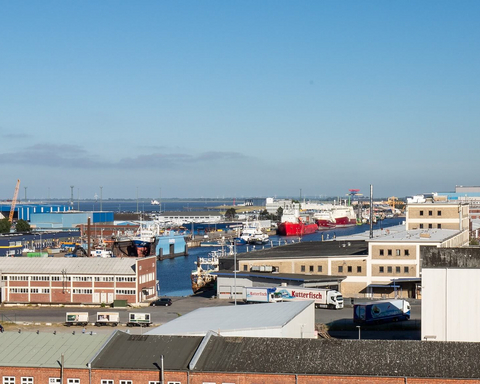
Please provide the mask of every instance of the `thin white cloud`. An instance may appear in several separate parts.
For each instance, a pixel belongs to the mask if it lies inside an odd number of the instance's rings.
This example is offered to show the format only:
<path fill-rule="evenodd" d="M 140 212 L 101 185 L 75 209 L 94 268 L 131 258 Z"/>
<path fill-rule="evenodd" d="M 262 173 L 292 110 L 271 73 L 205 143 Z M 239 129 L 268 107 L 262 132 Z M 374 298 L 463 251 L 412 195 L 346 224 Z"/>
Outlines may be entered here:
<path fill-rule="evenodd" d="M 12 153 L 0 153 L 0 164 L 7 165 L 19 164 L 33 166 L 39 166 L 53 168 L 67 168 L 82 169 L 101 168 L 126 169 L 159 168 L 178 167 L 195 164 L 200 162 L 205 163 L 210 163 L 236 161 L 249 158 L 245 155 L 237 152 L 231 152 L 211 151 L 198 154 L 176 153 L 167 154 L 160 153 L 156 153 L 123 158 L 118 161 L 111 162 L 103 159 L 90 153 L 82 147 L 77 145 L 37 144 Z"/>

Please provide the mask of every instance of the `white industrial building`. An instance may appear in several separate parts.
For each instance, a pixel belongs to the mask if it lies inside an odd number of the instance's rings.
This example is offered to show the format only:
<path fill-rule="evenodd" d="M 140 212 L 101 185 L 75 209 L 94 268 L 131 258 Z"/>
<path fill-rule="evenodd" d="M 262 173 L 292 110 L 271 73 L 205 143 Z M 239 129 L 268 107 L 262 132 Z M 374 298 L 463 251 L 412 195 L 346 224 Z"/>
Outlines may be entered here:
<path fill-rule="evenodd" d="M 301 338 L 316 338 L 315 325 L 315 314 L 314 301 L 299 301 L 297 302 L 287 302 L 260 304 L 241 304 L 234 306 L 226 306 L 207 308 L 200 308 L 156 328 L 146 333 L 148 335 L 193 336 L 203 336 L 212 331 L 222 336 L 247 337 Z"/>
<path fill-rule="evenodd" d="M 424 247 L 422 251 L 423 264 L 422 275 L 422 329 L 421 334 L 423 340 L 470 342 L 480 342 L 480 251 L 479 247 L 449 248 L 438 248 Z"/>

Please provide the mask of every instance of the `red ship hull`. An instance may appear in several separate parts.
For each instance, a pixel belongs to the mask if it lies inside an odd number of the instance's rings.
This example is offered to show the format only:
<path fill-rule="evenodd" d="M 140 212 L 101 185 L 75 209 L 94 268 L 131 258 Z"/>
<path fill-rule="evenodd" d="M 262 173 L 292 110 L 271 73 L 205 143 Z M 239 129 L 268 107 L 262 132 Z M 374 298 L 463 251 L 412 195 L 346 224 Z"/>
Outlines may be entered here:
<path fill-rule="evenodd" d="M 306 224 L 301 222 L 299 223 L 283 222 L 278 225 L 277 230 L 277 234 L 281 236 L 301 236 L 314 233 L 318 230 L 317 224 Z"/>
<path fill-rule="evenodd" d="M 344 227 L 355 226 L 356 224 L 356 220 L 354 219 L 350 219 L 347 217 L 339 217 L 341 218 L 336 218 L 334 222 L 324 219 L 320 219 L 316 221 L 317 224 L 319 229 L 329 229 L 333 228 Z"/>

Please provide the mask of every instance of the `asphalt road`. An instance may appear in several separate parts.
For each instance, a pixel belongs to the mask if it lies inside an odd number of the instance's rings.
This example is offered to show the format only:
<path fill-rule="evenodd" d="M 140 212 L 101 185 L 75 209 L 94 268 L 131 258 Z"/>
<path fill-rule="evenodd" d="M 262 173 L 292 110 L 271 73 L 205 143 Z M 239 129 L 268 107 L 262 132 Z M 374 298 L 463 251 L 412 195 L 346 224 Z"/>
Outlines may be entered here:
<path fill-rule="evenodd" d="M 80 332 L 83 327 L 68 327 L 64 325 L 66 312 L 88 312 L 93 323 L 97 312 L 118 312 L 120 317 L 120 325 L 114 329 L 125 330 L 129 314 L 133 312 L 146 312 L 151 314 L 153 326 L 158 326 L 199 308 L 219 306 L 233 306 L 234 302 L 230 300 L 221 300 L 202 295 L 172 298 L 173 304 L 167 307 L 117 308 L 51 306 L 44 306 L 0 307 L 0 323 L 4 325 L 6 330 L 14 330 L 18 329 L 66 332 L 71 332 L 77 328 Z M 380 339 L 420 339 L 420 325 L 421 307 L 419 301 L 412 301 L 411 317 L 410 321 L 372 326 L 362 326 L 361 333 L 361 338 Z M 339 338 L 358 338 L 358 329 L 353 322 L 353 308 L 347 298 L 346 306 L 343 310 L 315 309 L 316 324 L 325 324 L 331 336 Z M 103 332 L 111 332 L 114 327 L 97 327 L 89 325 L 85 328 L 87 332 L 92 331 L 96 333 Z M 146 330 L 139 327 L 127 328 L 131 334 L 141 334 Z M 239 300 L 236 305 L 246 305 Z"/>

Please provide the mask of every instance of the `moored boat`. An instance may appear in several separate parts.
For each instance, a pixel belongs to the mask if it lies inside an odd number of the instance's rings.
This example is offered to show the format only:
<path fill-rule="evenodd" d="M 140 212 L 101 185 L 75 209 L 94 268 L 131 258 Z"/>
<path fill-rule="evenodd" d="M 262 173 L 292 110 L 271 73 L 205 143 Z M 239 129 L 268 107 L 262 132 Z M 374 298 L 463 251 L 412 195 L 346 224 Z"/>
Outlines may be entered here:
<path fill-rule="evenodd" d="M 216 250 L 211 252 L 205 257 L 198 257 L 196 263 L 197 268 L 191 272 L 191 281 L 192 289 L 193 293 L 195 293 L 213 288 L 216 281 L 217 276 L 212 273 L 219 270 L 219 258 L 226 256 L 225 247 L 220 250 Z"/>
<path fill-rule="evenodd" d="M 356 216 L 352 206 L 334 205 L 329 208 L 321 211 L 314 214 L 314 218 L 319 229 L 326 229 L 347 227 L 351 226 L 355 226 L 357 222 Z"/>
<path fill-rule="evenodd" d="M 293 212 L 284 214 L 282 217 L 281 223 L 278 224 L 277 229 L 277 234 L 281 236 L 301 236 L 314 233 L 319 229 L 316 223 L 311 221 L 311 216 L 309 215 L 301 216 L 297 209 Z"/>

